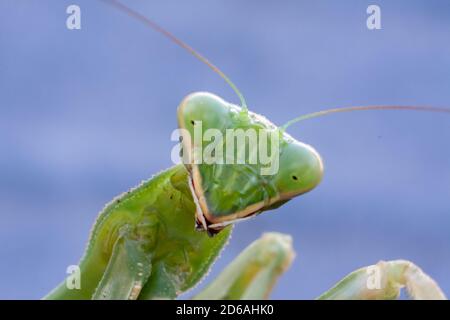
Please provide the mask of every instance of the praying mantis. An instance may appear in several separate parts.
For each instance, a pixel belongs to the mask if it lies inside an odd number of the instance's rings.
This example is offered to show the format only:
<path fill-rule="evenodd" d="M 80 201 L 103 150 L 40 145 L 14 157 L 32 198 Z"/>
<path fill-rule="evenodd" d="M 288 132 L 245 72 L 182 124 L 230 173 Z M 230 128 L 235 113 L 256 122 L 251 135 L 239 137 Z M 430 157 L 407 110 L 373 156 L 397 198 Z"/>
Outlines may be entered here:
<path fill-rule="evenodd" d="M 318 152 L 311 146 L 297 140 L 286 132 L 287 128 L 296 122 L 338 112 L 366 110 L 409 110 L 450 113 L 448 109 L 427 107 L 385 106 L 351 107 L 321 111 L 296 118 L 280 128 L 262 116 L 248 110 L 246 102 L 239 90 L 222 71 L 186 44 L 151 21 L 116 1 L 106 2 L 136 18 L 167 37 L 191 53 L 220 75 L 238 95 L 241 101 L 240 106 L 230 103 L 211 93 L 199 92 L 188 95 L 179 105 L 177 115 L 181 136 L 183 163 L 163 171 L 110 202 L 99 215 L 95 223 L 84 255 L 79 265 L 81 272 L 81 289 L 69 289 L 64 282 L 47 295 L 45 299 L 173 299 L 195 286 L 206 274 L 230 238 L 234 223 L 254 217 L 265 211 L 272 210 L 295 198 L 312 190 L 320 184 L 324 170 L 323 162 Z M 289 266 L 295 256 L 290 236 L 277 233 L 266 233 L 247 248 L 214 280 L 193 298 L 198 299 L 266 299 L 276 281 Z M 397 260 L 375 264 L 353 272 L 317 299 L 392 299 L 398 297 L 400 289 L 406 286 L 412 297 L 420 299 L 445 299 L 444 295 L 436 283 L 418 267 L 409 261 Z M 222 133 L 228 130 L 257 130 L 271 136 L 269 147 L 277 157 L 278 167 L 276 173 L 269 175 L 263 174 L 261 163 L 197 163 L 198 150 L 208 149 L 207 140 L 193 138 L 199 126 Z M 263 146 L 244 139 L 242 149 L 249 150 L 246 160 Z M 232 150 L 231 157 L 236 157 L 241 149 Z M 212 158 L 218 154 L 211 152 Z"/>

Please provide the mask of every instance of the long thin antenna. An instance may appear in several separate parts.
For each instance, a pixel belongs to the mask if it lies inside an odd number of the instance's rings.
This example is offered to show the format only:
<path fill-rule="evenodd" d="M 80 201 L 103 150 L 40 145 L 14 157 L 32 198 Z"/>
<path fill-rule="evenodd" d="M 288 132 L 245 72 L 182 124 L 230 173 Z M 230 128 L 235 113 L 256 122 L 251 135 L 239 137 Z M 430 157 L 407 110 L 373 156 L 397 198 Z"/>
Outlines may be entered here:
<path fill-rule="evenodd" d="M 216 66 L 212 63 L 206 58 L 187 44 L 154 22 L 138 12 L 137 12 L 116 0 L 100 0 L 124 12 L 130 16 L 142 22 L 157 32 L 161 33 L 162 35 L 166 37 L 179 46 L 186 50 L 199 60 L 204 63 L 226 81 L 228 85 L 232 88 L 239 98 L 243 109 L 248 110 L 247 105 L 244 97 L 239 90 L 226 74 L 225 74 Z"/>
<path fill-rule="evenodd" d="M 311 113 L 295 118 L 289 121 L 280 128 L 284 131 L 291 125 L 298 122 L 309 119 L 315 118 L 332 114 L 337 113 L 349 112 L 356 111 L 379 110 L 400 110 L 417 111 L 428 112 L 445 113 L 450 114 L 450 109 L 446 108 L 433 107 L 417 106 L 357 106 L 353 107 L 348 107 L 329 109 Z"/>

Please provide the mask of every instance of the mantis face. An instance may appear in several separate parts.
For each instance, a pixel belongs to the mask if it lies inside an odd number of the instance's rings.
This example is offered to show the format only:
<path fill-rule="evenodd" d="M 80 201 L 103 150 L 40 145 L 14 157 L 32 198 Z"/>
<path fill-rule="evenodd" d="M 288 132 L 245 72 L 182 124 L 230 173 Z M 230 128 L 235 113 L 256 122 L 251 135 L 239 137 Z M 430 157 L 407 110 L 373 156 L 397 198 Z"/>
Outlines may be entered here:
<path fill-rule="evenodd" d="M 183 100 L 178 109 L 178 121 L 181 132 L 183 161 L 190 174 L 191 191 L 197 206 L 196 220 L 198 227 L 212 233 L 220 231 L 227 225 L 246 218 L 254 216 L 266 210 L 276 208 L 294 197 L 312 190 L 320 183 L 323 173 L 323 164 L 320 156 L 312 147 L 296 140 L 263 117 L 226 102 L 213 94 L 201 92 L 189 95 Z"/>

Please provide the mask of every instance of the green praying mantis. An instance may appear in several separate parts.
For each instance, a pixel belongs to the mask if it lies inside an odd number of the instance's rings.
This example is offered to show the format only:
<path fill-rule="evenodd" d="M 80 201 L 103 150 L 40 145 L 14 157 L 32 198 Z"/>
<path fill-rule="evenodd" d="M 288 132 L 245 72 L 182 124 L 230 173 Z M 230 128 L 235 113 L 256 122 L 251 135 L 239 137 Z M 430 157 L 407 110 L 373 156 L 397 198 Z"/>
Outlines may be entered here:
<path fill-rule="evenodd" d="M 242 94 L 223 72 L 186 44 L 148 19 L 118 2 L 110 0 L 106 2 L 140 20 L 187 50 L 214 70 L 231 86 L 241 100 L 241 106 L 234 105 L 211 93 L 199 92 L 188 95 L 179 105 L 177 115 L 180 130 L 183 162 L 163 171 L 110 202 L 99 215 L 93 227 L 87 247 L 79 266 L 81 273 L 79 290 L 70 288 L 63 282 L 47 295 L 44 299 L 173 299 L 192 288 L 204 277 L 230 238 L 234 223 L 254 217 L 263 212 L 275 209 L 290 200 L 314 189 L 321 181 L 324 169 L 321 157 L 313 147 L 296 140 L 286 132 L 287 127 L 296 122 L 333 113 L 363 110 L 398 109 L 450 113 L 448 109 L 425 107 L 391 106 L 352 107 L 322 111 L 296 118 L 280 128 L 262 116 L 248 110 Z M 278 278 L 289 267 L 295 255 L 290 236 L 277 233 L 266 233 L 248 247 L 214 280 L 193 299 L 266 299 Z M 436 283 L 419 268 L 408 260 L 383 262 L 357 270 L 347 276 L 318 299 L 393 299 L 398 297 L 401 288 L 406 287 L 413 298 L 422 299 L 445 299 L 444 295 Z M 209 161 L 196 161 L 209 149 L 209 159 L 217 160 L 219 147 L 227 144 L 219 137 L 229 130 L 253 131 L 261 132 L 270 137 L 267 147 L 277 159 L 277 171 L 266 175 L 262 162 L 250 162 L 252 155 L 258 154 L 264 146 L 244 138 L 240 147 L 233 149 L 226 157 L 237 158 L 244 149 L 249 151 L 240 163 Z M 213 139 L 195 138 L 199 125 L 205 130 L 215 130 L 214 149 L 209 143 Z"/>

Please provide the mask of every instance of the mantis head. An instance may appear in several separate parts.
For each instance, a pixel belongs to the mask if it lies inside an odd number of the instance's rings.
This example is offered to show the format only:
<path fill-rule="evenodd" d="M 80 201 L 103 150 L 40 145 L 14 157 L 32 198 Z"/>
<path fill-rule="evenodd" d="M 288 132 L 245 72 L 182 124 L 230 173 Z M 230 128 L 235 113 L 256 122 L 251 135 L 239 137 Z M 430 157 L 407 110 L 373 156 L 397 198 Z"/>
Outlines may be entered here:
<path fill-rule="evenodd" d="M 178 121 L 181 133 L 183 162 L 190 173 L 190 183 L 192 194 L 197 205 L 197 226 L 213 234 L 231 223 L 254 216 L 264 211 L 278 207 L 293 198 L 314 189 L 321 181 L 323 173 L 323 165 L 320 155 L 310 146 L 296 140 L 263 117 L 247 110 L 226 102 L 213 94 L 202 92 L 188 95 L 180 105 L 178 111 Z"/>
<path fill-rule="evenodd" d="M 178 120 L 183 140 L 183 161 L 190 174 L 191 193 L 197 205 L 197 225 L 211 233 L 219 231 L 229 224 L 279 206 L 296 196 L 311 190 L 320 183 L 324 171 L 320 156 L 313 148 L 290 137 L 285 131 L 288 126 L 300 121 L 337 113 L 370 110 L 403 110 L 433 112 L 450 114 L 450 109 L 446 108 L 419 106 L 361 106 L 327 109 L 295 118 L 279 129 L 263 117 L 248 111 L 244 97 L 232 81 L 215 65 L 187 44 L 154 22 L 116 1 L 106 1 L 158 32 L 191 54 L 220 76 L 238 96 L 241 102 L 242 108 L 232 105 L 209 93 L 199 93 L 191 94 L 182 101 L 178 111 Z M 255 139 L 251 132 L 256 130 L 268 134 L 273 138 L 266 145 L 259 142 L 267 140 L 260 136 Z M 230 142 L 242 138 L 236 149 L 228 148 Z M 228 129 L 233 131 L 238 135 L 227 138 Z M 272 151 L 271 156 L 266 158 L 267 154 L 266 146 Z"/>

